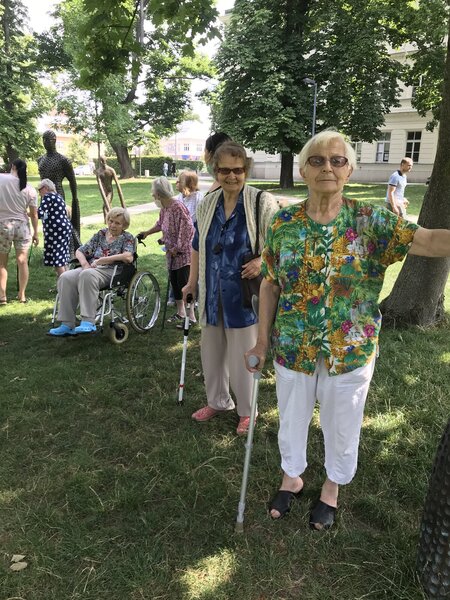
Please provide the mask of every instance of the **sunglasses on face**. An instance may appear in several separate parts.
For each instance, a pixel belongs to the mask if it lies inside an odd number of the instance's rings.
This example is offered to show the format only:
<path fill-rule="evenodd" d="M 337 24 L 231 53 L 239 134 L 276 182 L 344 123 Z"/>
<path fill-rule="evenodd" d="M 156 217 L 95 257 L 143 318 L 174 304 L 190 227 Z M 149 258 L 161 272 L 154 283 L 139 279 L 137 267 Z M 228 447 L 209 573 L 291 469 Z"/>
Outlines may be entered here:
<path fill-rule="evenodd" d="M 310 166 L 315 167 L 321 167 L 329 160 L 331 166 L 337 168 L 341 168 L 345 166 L 348 162 L 347 157 L 343 156 L 333 156 L 329 159 L 325 157 L 321 156 L 311 156 L 306 161 Z"/>
<path fill-rule="evenodd" d="M 217 167 L 217 172 L 222 175 L 228 175 L 232 173 L 236 175 L 240 175 L 244 173 L 245 172 L 245 168 L 241 167 L 233 168 L 225 168 Z"/>

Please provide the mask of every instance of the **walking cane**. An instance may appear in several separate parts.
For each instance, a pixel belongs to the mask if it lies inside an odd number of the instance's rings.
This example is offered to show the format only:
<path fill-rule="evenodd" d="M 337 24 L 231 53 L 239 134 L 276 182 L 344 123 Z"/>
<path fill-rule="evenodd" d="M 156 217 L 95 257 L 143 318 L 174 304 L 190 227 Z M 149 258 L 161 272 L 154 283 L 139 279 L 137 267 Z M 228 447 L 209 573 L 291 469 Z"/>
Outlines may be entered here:
<path fill-rule="evenodd" d="M 253 440 L 257 403 L 259 382 L 261 378 L 261 372 L 257 372 L 253 373 L 253 383 L 251 407 L 250 422 L 247 436 L 247 440 L 245 445 L 246 449 L 240 496 L 238 507 L 238 512 L 236 520 L 235 529 L 235 533 L 243 533 L 244 529 L 244 521 L 245 501 L 247 486 Z M 257 366 L 259 362 L 258 358 L 254 355 L 250 355 L 247 360 L 249 366 L 253 368 Z"/>
<path fill-rule="evenodd" d="M 185 377 L 185 371 L 186 361 L 187 347 L 189 328 L 190 323 L 189 314 L 193 297 L 191 293 L 186 296 L 186 315 L 184 321 L 184 326 L 183 333 L 184 331 L 183 346 L 182 357 L 180 379 L 178 395 L 178 406 L 181 406 L 183 403 L 184 381 Z"/>

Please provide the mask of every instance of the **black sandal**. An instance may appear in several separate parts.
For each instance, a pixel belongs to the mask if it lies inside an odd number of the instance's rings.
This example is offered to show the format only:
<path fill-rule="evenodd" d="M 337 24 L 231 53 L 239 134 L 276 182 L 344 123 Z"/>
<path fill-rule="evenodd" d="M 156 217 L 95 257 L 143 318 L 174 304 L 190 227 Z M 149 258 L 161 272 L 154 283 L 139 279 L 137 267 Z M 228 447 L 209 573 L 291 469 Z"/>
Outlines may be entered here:
<path fill-rule="evenodd" d="M 277 520 L 282 518 L 290 512 L 291 506 L 294 500 L 300 498 L 303 492 L 303 488 L 296 493 L 291 491 L 285 490 L 278 490 L 276 494 L 268 504 L 269 515 L 271 510 L 276 510 L 280 513 L 280 517 L 273 517 L 270 515 L 273 520 Z"/>
<path fill-rule="evenodd" d="M 311 529 L 316 530 L 327 530 L 331 528 L 335 521 L 336 508 L 329 505 L 323 502 L 319 498 L 319 500 L 316 504 L 311 511 L 309 524 Z"/>

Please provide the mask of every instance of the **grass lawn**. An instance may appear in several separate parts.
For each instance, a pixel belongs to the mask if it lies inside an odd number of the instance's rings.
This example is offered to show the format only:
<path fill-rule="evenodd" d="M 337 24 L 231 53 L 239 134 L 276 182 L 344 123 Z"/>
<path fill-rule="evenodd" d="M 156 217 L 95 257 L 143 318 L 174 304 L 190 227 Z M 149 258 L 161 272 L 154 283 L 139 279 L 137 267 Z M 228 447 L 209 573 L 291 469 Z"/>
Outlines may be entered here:
<path fill-rule="evenodd" d="M 0 312 L 0 346 L 2 373 L 0 412 L 0 598 L 6 600 L 291 600 L 423 599 L 414 571 L 419 522 L 432 462 L 448 413 L 450 377 L 449 327 L 382 332 L 380 356 L 369 396 L 362 435 L 359 470 L 352 485 L 342 488 L 337 528 L 327 533 L 311 532 L 308 527 L 309 506 L 318 496 L 323 476 L 323 451 L 317 413 L 310 429 L 309 461 L 304 498 L 281 522 L 272 522 L 266 514 L 266 504 L 280 481 L 276 406 L 273 368 L 266 369 L 260 388 L 258 424 L 255 433 L 243 536 L 234 533 L 246 441 L 235 436 L 236 414 L 228 414 L 204 424 L 194 424 L 189 415 L 205 402 L 199 354 L 199 329 L 193 329 L 189 336 L 184 406 L 176 406 L 183 333 L 167 325 L 163 331 L 159 324 L 144 336 L 133 332 L 123 346 L 111 345 L 104 334 L 89 338 L 50 339 L 45 334 L 49 327 L 53 297 L 47 290 L 55 283 L 52 269 L 42 267 L 42 247 L 32 252 L 28 304 L 8 303 Z M 165 291 L 166 277 L 163 256 L 154 236 L 140 252 L 139 267 L 153 270 Z M 133 217 L 131 233 L 150 227 L 157 213 Z M 28 567 L 19 573 L 9 570 L 12 554 L 25 554 Z M 9 298 L 15 295 L 15 268 L 10 260 Z M 384 294 L 394 282 L 399 267 L 390 267 Z M 98 227 L 94 225 L 81 231 L 85 241 Z M 372 195 L 372 186 L 360 186 L 361 194 Z"/>
<path fill-rule="evenodd" d="M 81 216 L 85 216 L 102 212 L 102 203 L 95 177 L 86 177 L 77 177 L 77 184 Z M 150 187 L 152 178 L 141 178 L 120 181 L 127 207 L 151 202 Z M 346 186 L 345 194 L 352 198 L 372 202 L 376 204 L 384 205 L 386 190 L 386 184 L 364 184 L 354 183 Z M 249 180 L 250 184 L 269 191 L 276 195 L 302 198 L 306 198 L 306 188 L 305 184 L 297 183 L 293 189 L 281 189 L 275 181 Z M 426 189 L 425 184 L 409 184 L 407 188 L 407 196 L 411 204 L 407 210 L 412 214 L 418 215 Z M 70 206 L 71 200 L 70 190 L 65 179 L 64 184 L 67 201 Z M 113 206 L 119 206 L 120 202 L 114 185 L 114 191 Z M 32 185 L 37 185 L 39 177 L 30 177 L 29 180 Z M 169 180 L 174 184 L 176 179 Z"/>

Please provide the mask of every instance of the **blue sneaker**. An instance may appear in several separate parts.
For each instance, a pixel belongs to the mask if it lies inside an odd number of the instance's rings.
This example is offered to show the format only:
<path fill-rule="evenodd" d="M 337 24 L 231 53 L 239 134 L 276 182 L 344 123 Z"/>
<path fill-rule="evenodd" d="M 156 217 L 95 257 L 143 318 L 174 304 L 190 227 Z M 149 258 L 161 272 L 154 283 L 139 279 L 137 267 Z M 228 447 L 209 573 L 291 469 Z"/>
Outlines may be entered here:
<path fill-rule="evenodd" d="M 73 330 L 75 334 L 84 334 L 96 332 L 96 325 L 86 321 L 81 321 L 80 325 L 78 326 Z"/>
<path fill-rule="evenodd" d="M 76 335 L 75 331 L 76 330 L 62 323 L 59 327 L 50 329 L 46 334 L 50 336 L 63 337 L 72 335 Z"/>

